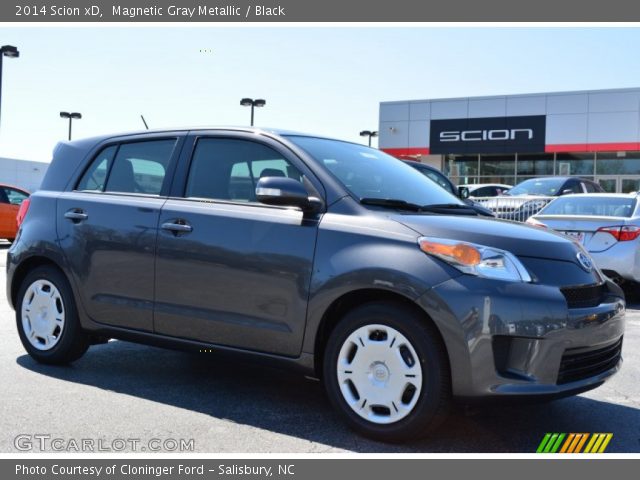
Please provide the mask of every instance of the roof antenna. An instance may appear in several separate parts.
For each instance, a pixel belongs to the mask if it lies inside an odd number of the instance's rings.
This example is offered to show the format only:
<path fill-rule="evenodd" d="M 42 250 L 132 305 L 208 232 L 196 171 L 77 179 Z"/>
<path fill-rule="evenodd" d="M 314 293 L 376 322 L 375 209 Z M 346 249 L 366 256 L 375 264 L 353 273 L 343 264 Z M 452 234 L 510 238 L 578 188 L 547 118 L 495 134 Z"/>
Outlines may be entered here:
<path fill-rule="evenodd" d="M 148 130 L 149 128 L 147 124 L 143 115 L 140 115 L 141 118 L 143 123 L 144 123 L 145 128 Z"/>

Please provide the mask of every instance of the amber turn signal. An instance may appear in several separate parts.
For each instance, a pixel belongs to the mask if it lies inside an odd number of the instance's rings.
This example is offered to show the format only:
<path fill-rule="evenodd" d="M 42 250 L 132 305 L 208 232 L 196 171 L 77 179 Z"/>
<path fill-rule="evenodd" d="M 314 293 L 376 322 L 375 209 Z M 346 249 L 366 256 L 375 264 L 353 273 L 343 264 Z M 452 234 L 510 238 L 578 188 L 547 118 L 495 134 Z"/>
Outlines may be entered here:
<path fill-rule="evenodd" d="M 440 243 L 422 239 L 419 243 L 421 250 L 429 254 L 448 257 L 463 265 L 472 266 L 480 264 L 481 260 L 481 253 L 478 249 L 471 245 L 463 243 L 449 244 Z"/>

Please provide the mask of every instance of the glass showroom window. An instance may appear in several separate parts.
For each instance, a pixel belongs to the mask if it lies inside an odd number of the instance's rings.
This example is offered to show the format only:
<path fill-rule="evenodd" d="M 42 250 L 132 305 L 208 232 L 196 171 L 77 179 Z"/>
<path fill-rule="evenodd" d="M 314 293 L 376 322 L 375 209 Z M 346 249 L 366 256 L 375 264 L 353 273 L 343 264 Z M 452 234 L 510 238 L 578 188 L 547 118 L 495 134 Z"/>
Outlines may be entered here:
<path fill-rule="evenodd" d="M 596 166 L 596 175 L 640 175 L 640 152 L 628 152 L 622 151 L 620 152 L 601 152 L 597 153 Z"/>
<path fill-rule="evenodd" d="M 517 161 L 517 170 L 518 180 L 520 181 L 522 177 L 529 177 L 527 176 L 535 177 L 553 175 L 554 173 L 554 154 L 519 154 Z"/>
<path fill-rule="evenodd" d="M 591 153 L 578 153 L 574 154 L 562 153 L 558 153 L 556 159 L 556 176 L 576 176 L 587 177 L 592 179 L 594 174 L 594 158 L 595 154 Z"/>
<path fill-rule="evenodd" d="M 478 156 L 476 155 L 469 156 L 453 155 L 448 155 L 445 157 L 444 168 L 444 173 L 456 184 L 464 184 L 477 183 L 478 167 Z"/>

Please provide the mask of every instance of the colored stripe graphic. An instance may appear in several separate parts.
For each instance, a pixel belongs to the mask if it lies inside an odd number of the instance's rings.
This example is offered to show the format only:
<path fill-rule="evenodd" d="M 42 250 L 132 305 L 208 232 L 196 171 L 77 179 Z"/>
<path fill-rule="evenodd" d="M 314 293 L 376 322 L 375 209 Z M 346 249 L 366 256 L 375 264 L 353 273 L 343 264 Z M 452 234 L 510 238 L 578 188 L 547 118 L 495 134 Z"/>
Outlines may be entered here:
<path fill-rule="evenodd" d="M 592 434 L 586 433 L 546 433 L 538 447 L 536 453 L 603 453 L 606 449 L 614 434 L 608 433 L 596 433 Z M 586 442 L 586 447 L 583 452 L 583 448 Z"/>

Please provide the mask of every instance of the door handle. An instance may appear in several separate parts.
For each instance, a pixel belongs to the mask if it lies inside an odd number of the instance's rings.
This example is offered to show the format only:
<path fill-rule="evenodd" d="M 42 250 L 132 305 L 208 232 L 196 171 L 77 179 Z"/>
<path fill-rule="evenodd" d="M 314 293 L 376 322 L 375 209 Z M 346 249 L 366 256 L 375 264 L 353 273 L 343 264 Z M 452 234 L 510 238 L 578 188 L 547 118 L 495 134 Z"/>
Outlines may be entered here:
<path fill-rule="evenodd" d="M 83 210 L 79 209 L 71 209 L 64 214 L 64 217 L 68 219 L 73 221 L 75 223 L 89 219 L 88 218 L 88 216 Z"/>
<path fill-rule="evenodd" d="M 177 220 L 175 221 L 166 222 L 161 225 L 162 229 L 170 231 L 175 234 L 184 233 L 188 233 L 192 232 L 193 228 L 192 226 L 188 224 L 183 220 Z"/>

